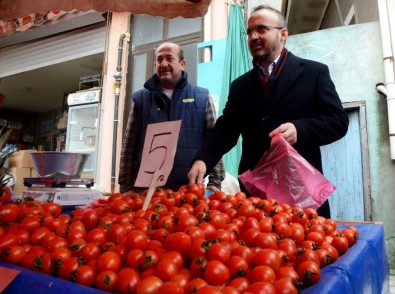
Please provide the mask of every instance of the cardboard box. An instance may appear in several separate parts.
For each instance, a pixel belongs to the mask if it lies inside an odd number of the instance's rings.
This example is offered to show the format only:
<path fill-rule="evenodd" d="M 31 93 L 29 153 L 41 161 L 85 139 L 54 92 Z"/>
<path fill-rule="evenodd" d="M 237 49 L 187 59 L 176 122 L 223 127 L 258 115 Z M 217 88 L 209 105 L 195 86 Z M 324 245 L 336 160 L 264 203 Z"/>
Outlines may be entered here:
<path fill-rule="evenodd" d="M 34 166 L 31 155 L 30 154 L 31 152 L 35 152 L 37 150 L 21 150 L 16 152 L 15 152 L 10 156 L 9 157 L 9 165 L 11 169 L 13 167 L 18 168 L 33 168 Z"/>
<path fill-rule="evenodd" d="M 24 184 L 24 178 L 30 178 L 31 176 L 31 170 L 33 169 L 26 167 L 11 167 L 13 168 L 9 168 L 9 174 L 10 172 L 13 176 L 15 180 L 15 185 L 19 185 L 23 186 Z"/>
<path fill-rule="evenodd" d="M 22 191 L 26 190 L 28 188 L 23 185 L 14 185 L 13 188 L 13 197 L 18 198 L 20 198 L 22 195 Z"/>

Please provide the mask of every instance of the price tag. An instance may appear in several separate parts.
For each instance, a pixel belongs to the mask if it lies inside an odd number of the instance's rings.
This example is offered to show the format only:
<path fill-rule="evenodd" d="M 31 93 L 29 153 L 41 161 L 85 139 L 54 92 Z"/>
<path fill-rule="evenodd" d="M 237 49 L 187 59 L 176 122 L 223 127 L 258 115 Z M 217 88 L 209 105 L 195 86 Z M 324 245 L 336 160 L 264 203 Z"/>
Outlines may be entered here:
<path fill-rule="evenodd" d="M 150 124 L 147 127 L 141 163 L 135 184 L 136 187 L 156 187 L 165 185 L 169 175 L 173 167 L 174 158 L 176 151 L 181 123 L 181 119 L 177 121 L 173 121 L 160 123 Z M 155 179 L 153 177 L 155 173 Z"/>

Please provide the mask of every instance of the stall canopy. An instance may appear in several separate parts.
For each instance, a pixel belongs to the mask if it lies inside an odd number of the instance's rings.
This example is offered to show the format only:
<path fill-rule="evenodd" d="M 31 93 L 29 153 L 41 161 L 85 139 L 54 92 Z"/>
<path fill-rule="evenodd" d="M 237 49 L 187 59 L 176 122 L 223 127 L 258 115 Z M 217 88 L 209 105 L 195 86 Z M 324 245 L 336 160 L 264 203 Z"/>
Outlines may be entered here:
<path fill-rule="evenodd" d="M 207 12 L 211 0 L 122 0 L 66 0 L 14 0 L 0 0 L 0 20 L 24 17 L 32 13 L 43 13 L 47 11 L 70 11 L 74 9 L 82 11 L 94 10 L 100 12 L 110 11 L 113 12 L 129 12 L 132 14 L 145 14 L 155 16 L 159 16 L 170 19 L 177 17 L 192 18 L 204 16 Z"/>

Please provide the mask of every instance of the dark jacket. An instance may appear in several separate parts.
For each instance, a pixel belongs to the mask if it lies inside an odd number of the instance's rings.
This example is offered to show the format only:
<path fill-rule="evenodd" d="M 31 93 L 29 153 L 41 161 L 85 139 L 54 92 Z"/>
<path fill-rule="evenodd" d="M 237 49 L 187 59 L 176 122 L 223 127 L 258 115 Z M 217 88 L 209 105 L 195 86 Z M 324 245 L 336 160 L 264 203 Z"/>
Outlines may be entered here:
<path fill-rule="evenodd" d="M 214 105 L 207 89 L 192 85 L 187 81 L 187 74 L 185 71 L 182 78 L 174 90 L 171 101 L 163 92 L 160 87 L 158 78 L 155 74 L 144 84 L 144 88 L 138 91 L 133 94 L 133 109 L 130 114 L 124 136 L 121 154 L 119 181 L 122 193 L 132 189 L 140 167 L 146 132 L 148 124 L 180 120 L 182 121 L 173 167 L 167 181 L 166 186 L 172 189 L 177 189 L 181 186 L 189 183 L 187 175 L 192 161 L 209 129 L 213 127 L 216 119 L 216 115 Z M 223 161 L 219 159 L 209 175 L 209 184 L 221 188 L 221 183 L 225 176 L 223 165 Z"/>
<path fill-rule="evenodd" d="M 227 152 L 236 144 L 240 134 L 242 138 L 242 153 L 239 168 L 239 174 L 254 168 L 264 153 L 270 146 L 269 133 L 283 123 L 290 122 L 294 124 L 297 130 L 297 142 L 293 147 L 308 161 L 322 173 L 320 146 L 329 144 L 341 138 L 346 134 L 348 127 L 348 117 L 342 106 L 326 65 L 313 61 L 300 58 L 289 52 L 283 70 L 276 81 L 270 98 L 263 98 L 262 87 L 258 81 L 258 71 L 256 67 L 232 82 L 227 102 L 222 115 L 218 119 L 215 126 L 203 143 L 195 159 L 202 159 L 206 164 L 208 170 Z"/>
<path fill-rule="evenodd" d="M 148 89 L 143 89 L 136 92 L 133 97 L 135 105 L 142 113 L 139 128 L 139 132 L 144 139 L 148 124 L 180 120 L 182 121 L 178 140 L 176 155 L 175 153 L 173 168 L 167 180 L 167 186 L 174 187 L 179 187 L 188 183 L 187 175 L 190 168 L 190 165 L 204 138 L 206 132 L 205 123 L 205 115 L 206 105 L 209 93 L 207 89 L 195 86 L 188 83 L 184 78 L 175 90 L 171 101 L 158 89 L 154 79 L 150 79 L 145 86 Z M 144 145 L 144 141 L 140 140 L 137 149 L 139 156 L 135 162 L 135 170 L 138 171 L 141 163 L 141 157 Z"/>

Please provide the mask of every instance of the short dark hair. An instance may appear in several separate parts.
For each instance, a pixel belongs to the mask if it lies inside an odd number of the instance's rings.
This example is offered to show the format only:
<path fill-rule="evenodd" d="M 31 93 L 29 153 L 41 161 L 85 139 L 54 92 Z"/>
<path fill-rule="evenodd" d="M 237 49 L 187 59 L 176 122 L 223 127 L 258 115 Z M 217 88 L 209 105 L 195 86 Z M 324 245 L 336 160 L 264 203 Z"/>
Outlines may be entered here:
<path fill-rule="evenodd" d="M 287 23 L 283 14 L 278 10 L 268 5 L 258 5 L 252 9 L 251 14 L 257 11 L 262 10 L 269 10 L 275 13 L 278 17 L 280 21 L 279 26 L 283 28 L 285 28 L 287 27 Z"/>

